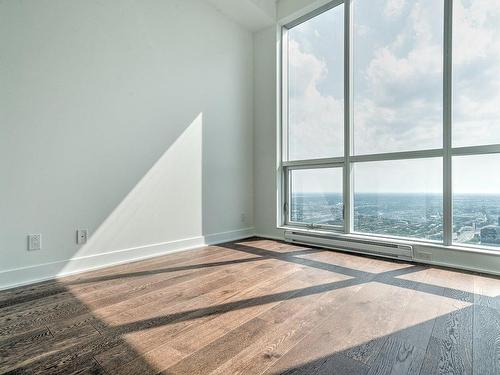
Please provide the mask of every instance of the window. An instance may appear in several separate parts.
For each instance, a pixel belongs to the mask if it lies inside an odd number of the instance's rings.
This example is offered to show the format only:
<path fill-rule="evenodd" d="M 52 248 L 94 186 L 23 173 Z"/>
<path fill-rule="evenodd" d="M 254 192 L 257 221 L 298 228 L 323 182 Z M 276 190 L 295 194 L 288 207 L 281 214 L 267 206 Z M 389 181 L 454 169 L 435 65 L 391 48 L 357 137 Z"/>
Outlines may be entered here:
<path fill-rule="evenodd" d="M 459 245 L 469 245 L 493 247 L 500 247 L 500 178 L 497 171 L 500 167 L 500 149 L 494 145 L 500 142 L 500 2 L 493 0 L 455 0 L 453 4 L 453 42 L 452 111 L 453 115 L 452 132 L 453 157 L 452 161 L 453 191 L 452 243 Z"/>
<path fill-rule="evenodd" d="M 500 7 L 500 2 L 495 0 L 480 1 L 476 0 L 455 0 L 453 7 L 453 143 L 454 147 L 480 145 L 500 143 Z"/>
<path fill-rule="evenodd" d="M 442 139 L 443 99 L 442 94 L 443 72 L 443 0 L 396 1 L 376 0 L 355 0 L 353 4 L 353 18 L 354 22 L 353 39 L 353 154 L 369 154 L 442 148 Z"/>
<path fill-rule="evenodd" d="M 288 134 L 289 139 L 288 150 L 290 160 L 317 159 L 343 155 L 343 128 L 344 124 L 343 113 L 343 75 L 343 6 L 338 6 L 300 24 L 288 31 L 288 105 L 289 109 L 288 118 L 289 123 Z"/>
<path fill-rule="evenodd" d="M 457 244 L 468 244 L 488 246 L 500 246 L 500 175 L 497 171 L 500 167 L 500 154 L 495 155 L 458 156 L 453 159 L 453 167 L 453 241 Z"/>
<path fill-rule="evenodd" d="M 442 159 L 437 157 L 432 159 L 419 159 L 357 163 L 354 167 L 354 231 L 358 232 L 401 237 L 424 239 L 435 241 L 442 241 L 443 237 L 442 226 L 443 207 L 442 192 Z"/>
<path fill-rule="evenodd" d="M 484 247 L 500 250 L 500 137 L 500 2 L 492 0 L 337 0 L 283 27 L 282 154 L 281 164 L 283 210 L 279 224 L 363 236 L 395 238 L 452 246 Z"/>
<path fill-rule="evenodd" d="M 286 176 L 286 204 L 285 223 L 289 225 L 335 230 L 344 230 L 343 168 L 345 111 L 344 92 L 344 5 L 332 3 L 316 12 L 314 16 L 295 22 L 293 26 L 284 29 L 284 47 L 286 51 L 283 61 L 286 75 L 283 104 L 287 125 L 282 136 L 285 140 L 283 150 L 284 172 Z"/>
<path fill-rule="evenodd" d="M 290 181 L 291 185 L 290 192 L 290 222 L 308 224 L 312 227 L 337 226 L 343 226 L 342 172 L 342 168 L 318 168 L 316 169 L 294 169 L 290 170 Z"/>

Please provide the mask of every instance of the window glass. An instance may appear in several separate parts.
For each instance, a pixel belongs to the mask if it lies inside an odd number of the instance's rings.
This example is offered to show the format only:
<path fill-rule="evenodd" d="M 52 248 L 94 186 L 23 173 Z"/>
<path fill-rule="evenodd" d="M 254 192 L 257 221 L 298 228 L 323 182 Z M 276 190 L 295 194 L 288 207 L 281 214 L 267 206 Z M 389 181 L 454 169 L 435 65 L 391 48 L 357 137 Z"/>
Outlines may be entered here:
<path fill-rule="evenodd" d="M 453 138 L 454 147 L 482 145 L 500 143 L 500 0 L 455 0 L 453 7 Z"/>
<path fill-rule="evenodd" d="M 500 155 L 480 155 L 478 156 L 461 156 L 453 158 L 453 242 L 459 244 L 468 244 L 500 247 L 500 176 L 498 172 L 500 164 Z"/>
<path fill-rule="evenodd" d="M 343 168 L 348 168 L 353 182 L 351 186 L 353 227 L 349 231 L 371 235 L 424 240 L 443 243 L 443 222 L 452 223 L 451 238 L 446 238 L 446 243 L 486 246 L 500 249 L 500 157 L 490 145 L 500 144 L 500 0 L 453 0 L 452 29 L 452 85 L 445 85 L 443 72 L 445 0 L 353 0 L 352 100 L 352 155 L 365 157 L 346 160 L 344 167 L 323 167 L 328 161 L 320 163 L 314 159 L 343 157 L 344 131 L 344 8 L 341 4 L 287 30 L 286 89 L 283 94 L 288 109 L 283 159 L 287 173 L 287 223 L 323 226 L 344 226 Z M 452 95 L 452 148 L 443 149 L 443 95 Z M 452 184 L 443 186 L 443 156 L 452 154 Z M 452 199 L 452 212 L 446 212 L 447 220 L 443 218 L 443 187 Z M 407 156 L 405 160 L 384 160 L 394 158 L 384 153 L 421 151 Z M 455 147 L 486 146 L 462 150 Z M 444 87 L 452 88 L 452 92 L 444 91 Z M 476 155 L 458 156 L 465 153 Z"/>
<path fill-rule="evenodd" d="M 299 160 L 334 157 L 343 155 L 343 127 L 344 111 L 343 92 L 344 88 L 343 81 L 343 45 L 343 5 L 340 5 L 290 29 L 288 33 L 288 140 L 288 160 Z"/>
<path fill-rule="evenodd" d="M 315 169 L 298 169 L 290 171 L 291 188 L 290 193 L 291 197 L 290 214 L 290 221 L 295 222 L 320 225 L 343 225 L 342 172 L 342 168 L 317 168 Z"/>
<path fill-rule="evenodd" d="M 436 241 L 441 241 L 443 237 L 442 178 L 442 158 L 433 158 L 431 159 L 423 159 L 371 162 L 357 163 L 354 167 L 354 230 L 358 232 L 381 235 L 415 238 Z"/>
<path fill-rule="evenodd" d="M 354 154 L 365 154 L 408 151 L 438 148 L 442 148 L 443 54 L 444 2 L 440 0 L 355 0 L 353 8 L 354 29 L 353 40 L 353 138 Z"/>

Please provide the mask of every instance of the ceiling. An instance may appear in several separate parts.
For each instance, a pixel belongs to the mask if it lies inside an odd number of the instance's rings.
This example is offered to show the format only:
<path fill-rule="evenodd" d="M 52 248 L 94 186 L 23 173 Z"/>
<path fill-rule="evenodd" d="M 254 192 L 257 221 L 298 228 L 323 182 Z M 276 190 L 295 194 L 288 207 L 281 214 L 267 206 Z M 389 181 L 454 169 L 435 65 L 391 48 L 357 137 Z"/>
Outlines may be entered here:
<path fill-rule="evenodd" d="M 276 2 L 279 0 L 205 0 L 221 12 L 244 27 L 252 31 L 257 31 L 273 25 L 276 19 Z"/>

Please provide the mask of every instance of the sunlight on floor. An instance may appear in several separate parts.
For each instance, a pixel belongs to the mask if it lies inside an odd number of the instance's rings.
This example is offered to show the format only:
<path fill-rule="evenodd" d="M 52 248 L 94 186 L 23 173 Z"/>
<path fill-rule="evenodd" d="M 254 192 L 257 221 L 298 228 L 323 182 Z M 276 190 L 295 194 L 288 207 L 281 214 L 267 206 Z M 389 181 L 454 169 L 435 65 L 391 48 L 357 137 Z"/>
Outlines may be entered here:
<path fill-rule="evenodd" d="M 436 319 L 454 320 L 453 316 L 464 312 L 471 308 L 474 297 L 474 282 L 466 283 L 469 275 L 456 272 L 345 254 L 319 250 L 304 253 L 302 248 L 291 246 L 270 250 L 255 243 L 242 241 L 223 258 L 225 262 L 197 263 L 181 267 L 150 268 L 150 273 L 143 276 L 139 273 L 128 275 L 135 278 L 148 277 L 148 283 L 160 283 L 165 276 L 182 278 L 194 269 L 223 272 L 214 279 L 209 271 L 194 278 L 189 278 L 172 288 L 167 284 L 156 292 L 140 296 L 131 304 L 126 300 L 105 309 L 97 309 L 91 313 L 102 322 L 106 330 L 123 338 L 127 344 L 115 350 L 116 361 L 129 353 L 142 353 L 135 365 L 145 364 L 159 370 L 171 366 L 231 333 L 242 328 L 261 336 L 238 354 L 242 364 L 255 352 L 262 354 L 264 363 L 273 363 L 301 342 L 302 352 L 295 357 L 292 366 L 308 366 L 316 361 L 331 360 L 337 353 L 363 362 L 376 354 L 389 342 L 401 343 L 405 355 L 412 355 L 413 351 L 425 351 Z M 74 293 L 90 308 L 99 305 L 98 299 L 86 300 L 87 292 L 95 290 L 100 283 L 74 287 Z M 112 280 L 111 288 L 121 289 L 127 286 L 122 283 L 129 276 Z M 461 292 L 465 293 L 463 300 L 452 293 Z M 221 365 L 219 373 L 223 373 L 225 367 Z M 272 274 L 274 282 L 267 281 Z M 246 265 L 242 273 L 241 262 Z M 223 246 L 218 251 L 228 251 Z"/>

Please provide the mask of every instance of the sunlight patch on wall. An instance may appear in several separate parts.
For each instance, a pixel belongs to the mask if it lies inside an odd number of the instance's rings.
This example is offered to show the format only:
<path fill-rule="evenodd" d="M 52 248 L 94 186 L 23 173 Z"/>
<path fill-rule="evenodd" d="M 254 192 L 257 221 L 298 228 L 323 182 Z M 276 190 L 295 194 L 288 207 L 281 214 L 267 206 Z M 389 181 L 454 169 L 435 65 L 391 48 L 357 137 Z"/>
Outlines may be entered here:
<path fill-rule="evenodd" d="M 144 247 L 157 245 L 182 238 L 194 238 L 202 235 L 203 204 L 202 195 L 203 183 L 202 178 L 203 116 L 201 112 L 165 152 L 94 233 L 91 233 L 88 242 L 76 252 L 72 259 L 90 257 L 97 254 L 125 251 Z M 62 274 L 74 271 L 70 262 L 59 272 Z"/>

